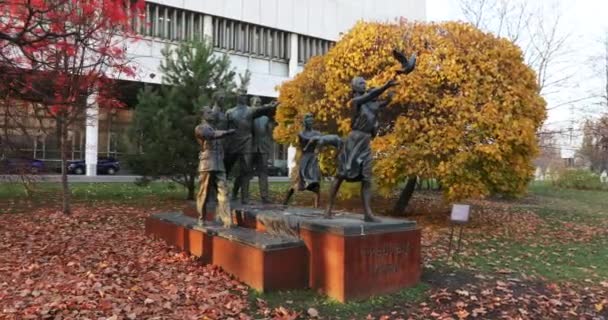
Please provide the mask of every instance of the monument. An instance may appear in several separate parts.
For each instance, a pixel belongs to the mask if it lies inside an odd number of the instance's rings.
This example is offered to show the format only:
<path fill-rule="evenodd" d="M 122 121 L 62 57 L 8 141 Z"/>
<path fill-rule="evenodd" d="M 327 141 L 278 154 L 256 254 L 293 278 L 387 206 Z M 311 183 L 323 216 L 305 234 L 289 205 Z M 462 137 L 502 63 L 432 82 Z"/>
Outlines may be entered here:
<path fill-rule="evenodd" d="M 146 233 L 201 258 L 202 262 L 216 265 L 253 288 L 260 291 L 289 290 L 310 288 L 343 302 L 396 291 L 416 284 L 421 277 L 421 233 L 414 221 L 373 216 L 369 201 L 371 194 L 371 153 L 369 142 L 378 129 L 377 112 L 390 102 L 390 95 L 384 100 L 379 99 L 382 93 L 398 84 L 392 79 L 382 87 L 366 90 L 364 78 L 357 77 L 352 82 L 355 113 L 352 130 L 345 141 L 334 135 L 323 135 L 313 129 L 313 114 L 304 116 L 304 129 L 298 135 L 299 146 L 302 150 L 297 182 L 286 196 L 286 204 L 295 190 L 309 190 L 315 193 L 315 204 L 318 205 L 321 176 L 315 149 L 325 144 L 336 146 L 339 150 L 338 176 L 333 184 L 328 210 L 270 204 L 248 205 L 248 179 L 251 171 L 243 171 L 239 176 L 242 184 L 241 203 L 230 204 L 230 214 L 226 214 L 227 207 L 225 175 L 221 166 L 221 137 L 232 134 L 226 145 L 225 169 L 229 170 L 238 160 L 245 170 L 250 170 L 253 147 L 254 120 L 271 114 L 277 106 L 247 106 L 245 92 L 239 94 L 237 106 L 229 110 L 226 115 L 227 131 L 217 130 L 212 123 L 222 117 L 204 108 L 204 121 L 195 131 L 201 147 L 201 191 L 199 195 L 201 210 L 195 214 L 190 211 L 152 214 L 146 221 Z M 331 212 L 335 195 L 343 180 L 362 182 L 363 215 L 346 212 Z M 206 190 L 216 185 L 218 202 L 214 208 L 206 205 Z M 402 55 L 395 54 L 404 68 L 397 73 L 410 73 L 413 69 L 415 58 L 401 60 Z M 199 224 L 199 220 L 211 220 L 213 215 L 222 220 L 223 225 Z"/>

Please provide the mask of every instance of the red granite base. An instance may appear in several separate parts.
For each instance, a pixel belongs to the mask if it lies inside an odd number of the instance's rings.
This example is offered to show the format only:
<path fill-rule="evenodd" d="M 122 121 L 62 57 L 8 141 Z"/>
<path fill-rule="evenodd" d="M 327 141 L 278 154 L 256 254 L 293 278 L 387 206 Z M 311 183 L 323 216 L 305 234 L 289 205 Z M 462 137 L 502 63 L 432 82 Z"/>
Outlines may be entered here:
<path fill-rule="evenodd" d="M 400 224 L 399 220 L 388 219 L 382 224 L 362 223 L 351 216 L 346 216 L 341 220 L 312 220 L 302 224 L 299 229 L 299 240 L 277 240 L 276 236 L 266 233 L 266 228 L 260 221 L 247 215 L 238 215 L 234 217 L 239 226 L 235 236 L 232 228 L 227 231 L 206 231 L 193 227 L 194 218 L 176 214 L 175 222 L 155 214 L 146 220 L 146 233 L 201 258 L 205 262 L 220 266 L 226 271 L 253 288 L 260 291 L 288 290 L 312 288 L 342 302 L 396 291 L 417 284 L 421 275 L 421 232 L 414 225 Z M 256 244 L 259 239 L 271 241 L 269 245 Z"/>
<path fill-rule="evenodd" d="M 205 263 L 210 263 L 210 258 L 212 254 L 212 237 L 206 233 L 169 222 L 153 218 L 154 217 L 148 217 L 145 222 L 145 229 L 146 235 L 156 238 L 162 239 L 169 244 L 200 258 Z"/>
<path fill-rule="evenodd" d="M 366 298 L 375 295 L 394 292 L 404 288 L 412 286 L 419 282 L 421 274 L 420 238 L 420 229 L 397 232 L 377 234 L 370 234 L 359 236 L 347 236 L 302 229 L 301 235 L 310 253 L 310 261 L 309 286 L 334 298 L 339 301 L 344 302 L 349 300 Z"/>
<path fill-rule="evenodd" d="M 180 222 L 152 215 L 145 220 L 146 234 L 155 238 L 161 239 L 169 244 L 200 258 L 202 262 L 217 265 L 251 287 L 262 292 L 281 290 L 289 290 L 306 288 L 308 280 L 308 254 L 302 241 L 295 239 L 277 240 L 277 236 L 265 235 L 258 236 L 256 231 L 244 228 L 238 228 L 232 231 L 217 227 L 207 230 L 193 227 L 196 219 L 189 217 L 181 217 Z M 240 239 L 222 233 L 241 233 L 250 238 Z M 189 224 L 185 224 L 182 220 L 188 220 Z M 251 239 L 252 233 L 255 239 Z"/>
<path fill-rule="evenodd" d="M 265 250 L 220 237 L 215 237 L 213 241 L 213 251 L 212 262 L 256 290 L 265 292 L 270 291 L 299 289 L 307 287 L 307 252 L 304 246 L 283 249 L 271 250 Z"/>

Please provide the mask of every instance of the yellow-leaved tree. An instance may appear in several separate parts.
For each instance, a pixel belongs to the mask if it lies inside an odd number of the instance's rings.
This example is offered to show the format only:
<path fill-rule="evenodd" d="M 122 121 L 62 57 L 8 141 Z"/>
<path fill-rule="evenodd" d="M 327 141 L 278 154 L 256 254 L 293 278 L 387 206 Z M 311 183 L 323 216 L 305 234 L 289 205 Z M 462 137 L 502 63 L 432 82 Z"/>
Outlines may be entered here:
<path fill-rule="evenodd" d="M 398 76 L 399 85 L 393 88 L 395 95 L 390 105 L 380 111 L 380 128 L 378 136 L 373 140 L 375 182 L 382 193 L 391 192 L 404 182 L 409 181 L 410 193 L 403 200 L 404 192 L 397 210 L 403 209 L 409 199 L 416 177 L 433 178 L 440 182 L 448 201 L 497 194 L 519 195 L 524 192 L 533 172 L 531 161 L 538 152 L 536 132 L 546 117 L 545 101 L 539 94 L 535 73 L 524 63 L 521 50 L 508 40 L 483 32 L 469 24 L 457 22 L 433 23 L 399 21 L 394 23 L 377 23 L 359 22 L 324 56 L 311 59 L 300 74 L 280 87 L 279 106 L 276 117 L 278 125 L 274 133 L 276 141 L 292 144 L 301 128 L 301 120 L 306 112 L 313 112 L 317 121 L 317 127 L 325 132 L 346 135 L 350 130 L 350 122 L 353 111 L 350 107 L 351 79 L 356 76 L 363 76 L 371 87 L 382 84 L 391 78 L 400 67 L 391 55 L 393 49 L 417 56 L 417 67 L 411 74 Z M 334 165 L 333 158 L 328 161 L 323 167 Z"/>

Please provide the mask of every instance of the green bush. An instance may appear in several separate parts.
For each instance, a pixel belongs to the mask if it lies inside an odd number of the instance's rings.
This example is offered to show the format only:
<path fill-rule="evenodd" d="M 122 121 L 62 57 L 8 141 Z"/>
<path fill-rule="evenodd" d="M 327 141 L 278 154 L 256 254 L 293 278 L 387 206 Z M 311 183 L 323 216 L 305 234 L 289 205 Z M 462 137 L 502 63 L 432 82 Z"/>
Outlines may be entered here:
<path fill-rule="evenodd" d="M 602 183 L 600 177 L 592 172 L 588 170 L 575 169 L 577 170 L 567 170 L 559 174 L 558 178 L 554 181 L 554 185 L 560 188 L 574 189 L 583 190 L 607 190 L 608 188 L 605 184 Z"/>

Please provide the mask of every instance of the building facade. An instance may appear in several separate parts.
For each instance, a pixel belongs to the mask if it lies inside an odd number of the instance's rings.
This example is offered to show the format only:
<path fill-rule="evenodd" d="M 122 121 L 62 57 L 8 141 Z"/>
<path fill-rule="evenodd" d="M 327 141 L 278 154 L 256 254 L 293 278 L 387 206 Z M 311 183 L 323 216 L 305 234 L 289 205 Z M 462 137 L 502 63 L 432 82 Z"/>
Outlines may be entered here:
<path fill-rule="evenodd" d="M 248 93 L 268 99 L 277 97 L 276 87 L 299 72 L 310 57 L 326 53 L 340 37 L 341 33 L 348 31 L 358 20 L 383 21 L 392 21 L 401 17 L 413 20 L 426 20 L 426 0 L 195 0 L 146 0 L 144 21 L 137 22 L 137 31 L 143 36 L 140 41 L 127 44 L 127 50 L 137 67 L 136 79 L 123 79 L 132 95 L 138 85 L 147 83 L 160 84 L 162 77 L 159 68 L 162 58 L 161 49 L 183 41 L 209 39 L 218 54 L 228 54 L 232 65 L 238 73 L 252 72 Z M 129 123 L 131 110 L 107 111 L 90 108 L 87 112 L 86 122 L 82 128 L 74 128 L 74 157 L 84 157 L 87 163 L 87 175 L 94 175 L 98 156 L 115 156 L 120 154 L 118 138 Z M 279 162 L 286 160 L 287 152 L 284 147 L 277 147 L 274 158 Z M 38 138 L 33 146 L 33 154 L 38 157 L 41 148 L 50 149 Z"/>

